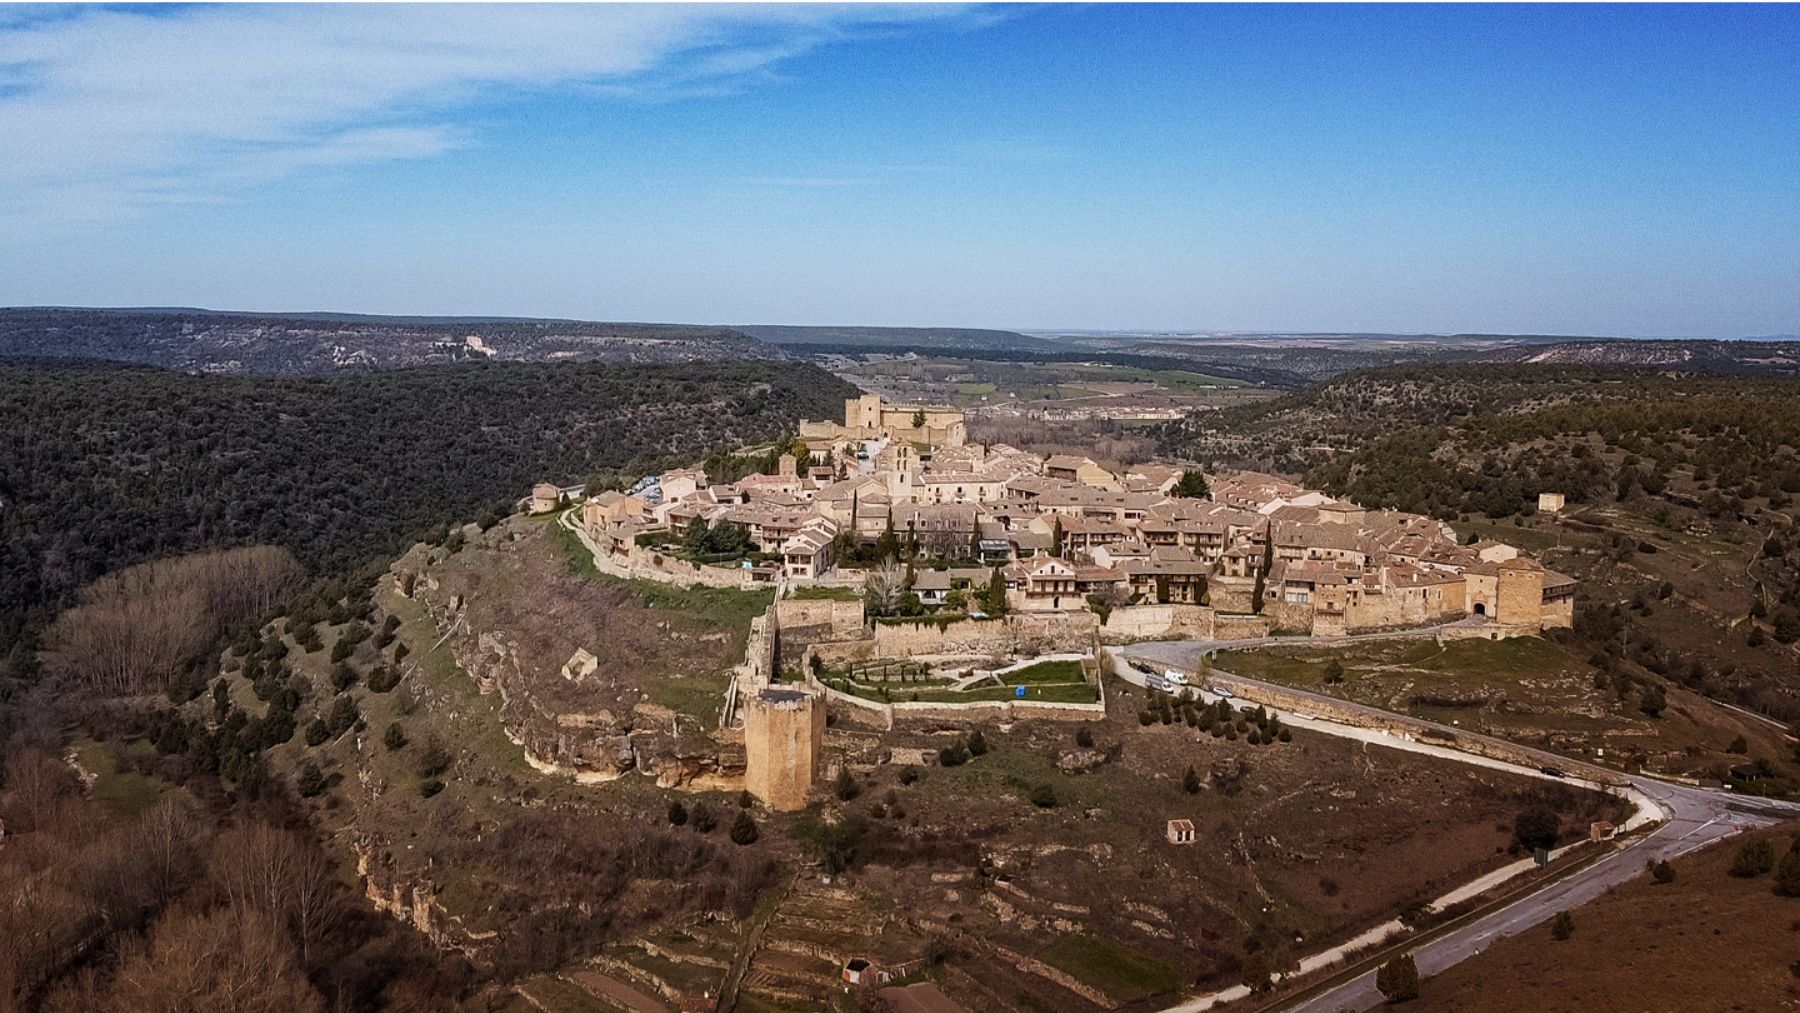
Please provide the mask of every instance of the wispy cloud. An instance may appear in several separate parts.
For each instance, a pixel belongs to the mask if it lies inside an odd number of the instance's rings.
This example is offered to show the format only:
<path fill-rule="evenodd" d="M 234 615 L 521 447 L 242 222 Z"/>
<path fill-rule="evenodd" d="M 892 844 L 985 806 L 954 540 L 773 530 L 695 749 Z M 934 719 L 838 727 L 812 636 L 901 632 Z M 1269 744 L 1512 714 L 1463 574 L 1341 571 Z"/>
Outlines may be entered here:
<path fill-rule="evenodd" d="M 663 100 L 732 92 L 774 76 L 777 64 L 818 46 L 933 22 L 965 24 L 994 16 L 967 8 L 940 6 L 717 5 L 583 6 L 371 6 L 0 9 L 0 166 L 0 227 L 116 218 L 159 205 L 233 200 L 248 187 L 322 169 L 435 156 L 480 140 L 456 120 L 459 107 L 569 88 L 594 97 Z"/>

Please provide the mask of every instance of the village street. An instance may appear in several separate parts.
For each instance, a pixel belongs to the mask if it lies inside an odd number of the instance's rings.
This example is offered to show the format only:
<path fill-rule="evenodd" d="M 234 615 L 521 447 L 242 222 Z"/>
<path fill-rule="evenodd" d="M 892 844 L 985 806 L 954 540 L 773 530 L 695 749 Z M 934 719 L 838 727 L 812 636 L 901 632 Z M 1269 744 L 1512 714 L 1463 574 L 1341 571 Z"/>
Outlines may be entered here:
<path fill-rule="evenodd" d="M 1550 774 L 1544 770 L 1572 766 L 1567 759 L 1545 752 L 1537 769 L 1373 728 L 1359 727 L 1285 709 L 1265 708 L 1278 713 L 1284 726 L 1348 738 L 1377 746 L 1431 755 L 1517 774 L 1622 793 L 1638 810 L 1620 833 L 1657 823 L 1653 830 L 1578 871 L 1478 919 L 1430 940 L 1412 951 L 1421 975 L 1428 977 L 1483 951 L 1492 940 L 1516 934 L 1594 898 L 1614 886 L 1642 873 L 1648 863 L 1673 858 L 1749 829 L 1800 817 L 1800 805 L 1685 786 L 1643 776 L 1618 774 L 1616 787 L 1575 776 Z M 1142 687 L 1146 675 L 1128 662 L 1193 672 L 1202 658 L 1217 650 L 1251 644 L 1231 641 L 1169 641 L 1108 649 L 1118 661 L 1114 669 L 1123 680 Z M 1290 1013 L 1323 1013 L 1370 1009 L 1383 1002 L 1371 970 L 1289 1007 Z M 1363 712 L 1375 719 L 1386 711 L 1216 671 L 1238 685 L 1261 686 L 1320 702 L 1320 708 Z M 1171 1013 L 1194 1013 L 1249 994 L 1240 986 L 1171 1006 Z M 1324 966 L 1350 949 L 1373 942 L 1379 927 L 1347 944 L 1302 960 L 1303 971 Z M 1485 737 L 1408 717 L 1407 721 L 1467 739 Z M 1217 695 L 1197 688 L 1199 695 L 1211 701 Z"/>

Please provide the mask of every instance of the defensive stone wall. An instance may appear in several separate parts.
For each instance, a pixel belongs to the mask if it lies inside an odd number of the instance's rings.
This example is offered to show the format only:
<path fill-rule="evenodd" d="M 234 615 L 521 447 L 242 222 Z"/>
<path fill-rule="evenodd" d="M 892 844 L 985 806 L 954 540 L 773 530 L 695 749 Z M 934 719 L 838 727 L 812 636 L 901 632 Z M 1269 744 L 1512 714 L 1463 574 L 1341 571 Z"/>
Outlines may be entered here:
<path fill-rule="evenodd" d="M 1084 651 L 1091 648 L 1099 628 L 1098 617 L 1089 611 L 1052 614 L 1015 614 L 993 619 L 932 620 L 892 623 L 877 622 L 874 627 L 872 657 L 902 658 L 923 655 L 991 655 L 1045 653 L 1061 651 Z"/>
<path fill-rule="evenodd" d="M 1255 608 L 1255 578 L 1238 578 L 1215 575 L 1208 581 L 1208 597 L 1211 606 L 1220 612 L 1251 613 Z"/>
<path fill-rule="evenodd" d="M 1270 616 L 1263 615 L 1250 615 L 1226 614 L 1221 612 L 1215 614 L 1214 625 L 1214 637 L 1219 640 L 1252 639 L 1272 636 L 1276 625 Z"/>
<path fill-rule="evenodd" d="M 1131 643 L 1138 640 L 1180 638 L 1211 639 L 1214 634 L 1214 611 L 1211 607 L 1179 604 L 1153 605 L 1146 604 L 1113 608 L 1099 631 L 1103 642 L 1111 644 Z"/>
<path fill-rule="evenodd" d="M 780 631 L 781 662 L 790 664 L 796 662 L 810 645 L 857 640 L 867 635 L 864 619 L 864 607 L 862 601 L 811 600 L 784 599 L 774 602 L 773 615 Z"/>

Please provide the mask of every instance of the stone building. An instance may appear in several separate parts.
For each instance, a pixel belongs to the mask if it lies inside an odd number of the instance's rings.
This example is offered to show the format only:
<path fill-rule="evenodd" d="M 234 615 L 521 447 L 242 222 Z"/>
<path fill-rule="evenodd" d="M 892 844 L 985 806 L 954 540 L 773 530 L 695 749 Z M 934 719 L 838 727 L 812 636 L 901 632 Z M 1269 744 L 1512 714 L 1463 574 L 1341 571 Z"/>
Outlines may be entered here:
<path fill-rule="evenodd" d="M 560 504 L 561 490 L 552 483 L 540 482 L 533 486 L 529 507 L 531 514 L 539 514 L 554 511 Z"/>
<path fill-rule="evenodd" d="M 752 794 L 776 811 L 796 811 L 805 807 L 808 793 L 817 779 L 826 723 L 826 709 L 823 701 L 807 690 L 772 685 L 748 696 L 742 707 L 746 756 L 746 787 Z"/>
<path fill-rule="evenodd" d="M 870 441 L 885 439 L 932 446 L 960 447 L 968 441 L 963 412 L 953 407 L 929 405 L 887 404 L 877 395 L 866 394 L 845 401 L 845 420 L 841 426 L 827 422 L 801 421 L 799 435 L 812 447 L 815 441 L 827 444 L 837 439 L 865 440 Z"/>

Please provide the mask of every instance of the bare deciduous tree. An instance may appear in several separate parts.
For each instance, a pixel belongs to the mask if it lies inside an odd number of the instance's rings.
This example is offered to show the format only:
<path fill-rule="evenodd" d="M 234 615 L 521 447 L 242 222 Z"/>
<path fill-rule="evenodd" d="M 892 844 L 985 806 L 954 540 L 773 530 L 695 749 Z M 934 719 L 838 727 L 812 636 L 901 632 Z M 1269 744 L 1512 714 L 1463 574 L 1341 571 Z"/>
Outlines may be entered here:
<path fill-rule="evenodd" d="M 342 916 L 340 887 L 328 862 L 316 847 L 297 834 L 262 823 L 253 823 L 221 832 L 215 840 L 208 863 L 212 879 L 228 903 L 263 913 L 294 932 L 304 961 L 311 948 Z"/>
<path fill-rule="evenodd" d="M 870 603 L 879 614 L 890 614 L 897 609 L 906 592 L 906 580 L 904 570 L 896 560 L 888 559 L 877 567 L 868 571 L 865 577 L 865 592 Z"/>
<path fill-rule="evenodd" d="M 138 1013 L 186 1013 L 195 1009 L 232 1013 L 322 1013 L 325 1004 L 304 975 L 284 929 L 267 913 L 236 904 L 207 912 L 178 910 L 164 917 L 155 928 L 150 943 L 127 947 L 101 1008 L 134 1010 Z"/>
<path fill-rule="evenodd" d="M 89 689 L 108 694 L 136 694 L 161 689 L 227 627 L 246 618 L 264 615 L 300 587 L 305 572 L 286 549 L 260 546 L 191 555 L 134 566 L 98 579 L 84 591 L 79 604 L 63 613 L 47 632 L 44 660 L 51 673 L 72 678 Z"/>

